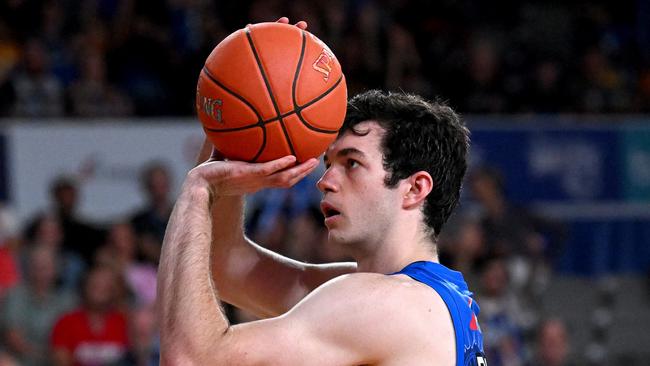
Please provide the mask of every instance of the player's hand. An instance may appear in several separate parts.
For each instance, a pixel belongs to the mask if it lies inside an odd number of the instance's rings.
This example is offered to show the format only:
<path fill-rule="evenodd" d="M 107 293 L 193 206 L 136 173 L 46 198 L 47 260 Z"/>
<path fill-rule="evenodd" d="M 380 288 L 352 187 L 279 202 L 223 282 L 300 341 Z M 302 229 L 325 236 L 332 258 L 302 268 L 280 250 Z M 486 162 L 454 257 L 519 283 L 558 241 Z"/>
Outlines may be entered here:
<path fill-rule="evenodd" d="M 300 21 L 296 23 L 295 26 L 303 30 L 306 30 L 308 25 L 306 21 Z M 285 24 L 289 24 L 290 22 L 288 17 L 280 17 L 276 22 Z"/>
<path fill-rule="evenodd" d="M 319 164 L 317 159 L 313 158 L 296 165 L 296 156 L 285 156 L 285 157 L 264 163 L 250 163 L 238 161 L 221 161 L 212 158 L 204 163 L 192 169 L 188 175 L 188 179 L 191 183 L 207 186 L 211 193 L 220 196 L 227 196 L 248 194 L 267 188 L 288 188 L 294 185 L 314 170 Z"/>

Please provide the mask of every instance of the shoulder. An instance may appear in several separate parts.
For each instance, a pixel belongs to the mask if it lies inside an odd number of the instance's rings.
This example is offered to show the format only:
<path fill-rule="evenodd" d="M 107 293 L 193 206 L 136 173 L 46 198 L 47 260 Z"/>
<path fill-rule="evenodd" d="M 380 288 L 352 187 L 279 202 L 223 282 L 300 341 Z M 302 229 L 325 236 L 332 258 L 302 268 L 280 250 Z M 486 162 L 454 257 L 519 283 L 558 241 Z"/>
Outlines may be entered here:
<path fill-rule="evenodd" d="M 278 317 L 234 326 L 229 329 L 218 356 L 226 364 L 232 364 L 234 359 L 239 364 L 270 364 L 268 360 L 273 360 L 273 364 L 382 364 L 423 364 L 424 360 L 444 360 L 439 364 L 452 364 L 454 360 L 454 333 L 449 319 L 447 324 L 437 324 L 438 319 L 450 318 L 448 313 L 436 314 L 445 306 L 434 291 L 404 276 L 389 276 L 367 273 L 355 273 L 341 276 L 329 281 L 312 292 L 288 312 Z M 257 351 L 253 353 L 247 351 L 252 348 Z"/>
<path fill-rule="evenodd" d="M 340 276 L 327 282 L 315 290 L 309 297 L 319 297 L 328 302 L 331 296 L 340 297 L 341 301 L 336 302 L 345 308 L 359 304 L 373 303 L 378 310 L 396 310 L 395 307 L 403 309 L 399 313 L 403 315 L 408 315 L 404 305 L 410 305 L 409 313 L 419 309 L 424 309 L 428 313 L 431 307 L 447 312 L 445 303 L 437 292 L 430 287 L 405 275 L 387 275 L 371 273 L 355 273 Z"/>
<path fill-rule="evenodd" d="M 313 308 L 318 317 L 326 317 L 332 320 L 330 324 L 335 327 L 341 324 L 351 325 L 365 334 L 375 334 L 384 339 L 394 343 L 396 339 L 404 339 L 411 342 L 420 335 L 426 339 L 442 337 L 454 338 L 454 332 L 451 317 L 446 305 L 438 293 L 431 288 L 404 275 L 387 275 L 368 273 L 355 273 L 337 277 L 318 288 L 303 300 L 306 307 Z"/>

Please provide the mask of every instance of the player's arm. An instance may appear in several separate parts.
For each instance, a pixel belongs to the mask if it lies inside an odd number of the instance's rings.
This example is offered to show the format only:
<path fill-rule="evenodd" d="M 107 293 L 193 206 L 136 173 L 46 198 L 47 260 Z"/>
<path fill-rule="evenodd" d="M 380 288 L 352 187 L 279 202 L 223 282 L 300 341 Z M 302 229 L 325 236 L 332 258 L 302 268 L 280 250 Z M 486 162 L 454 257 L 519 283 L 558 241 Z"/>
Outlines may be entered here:
<path fill-rule="evenodd" d="M 242 194 L 226 195 L 221 193 L 211 207 L 213 249 L 211 254 L 213 279 L 219 291 L 222 300 L 244 309 L 260 317 L 277 316 L 287 311 L 314 289 L 326 281 L 343 274 L 356 271 L 356 263 L 309 264 L 290 259 L 266 249 L 246 238 L 243 229 L 244 196 Z M 239 186 L 242 179 L 258 180 L 255 190 L 269 187 L 278 182 L 271 180 L 265 180 L 257 175 L 257 170 L 262 164 L 247 164 L 235 162 L 227 162 L 232 167 L 237 167 L 236 171 L 229 170 L 223 180 L 222 186 Z M 221 158 L 212 150 L 212 146 L 206 138 L 198 159 L 199 162 Z"/>
<path fill-rule="evenodd" d="M 192 221 L 181 225 L 193 230 L 176 231 L 176 223 L 171 224 L 163 249 L 160 285 L 161 313 L 161 365 L 333 365 L 374 364 L 395 352 L 395 347 L 405 347 L 399 343 L 407 339 L 395 325 L 404 324 L 396 315 L 402 304 L 382 302 L 385 292 L 378 287 L 362 286 L 367 276 L 380 276 L 371 274 L 355 274 L 335 279 L 310 294 L 291 310 L 282 316 L 234 326 L 230 326 L 219 304 L 218 291 L 214 291 L 208 273 L 209 261 L 202 251 L 209 249 L 208 222 Z M 192 202 L 182 197 L 174 221 L 182 214 L 188 215 Z"/>
<path fill-rule="evenodd" d="M 172 213 L 163 244 L 159 272 L 158 288 L 160 313 L 162 364 L 178 365 L 233 364 L 230 360 L 240 357 L 253 361 L 250 352 L 258 352 L 247 345 L 253 340 L 251 335 L 258 334 L 265 340 L 270 340 L 279 335 L 278 320 L 263 321 L 256 327 L 230 328 L 227 320 L 220 308 L 220 302 L 210 274 L 211 256 L 213 222 L 209 213 L 211 208 L 227 197 L 252 191 L 264 184 L 270 185 L 289 186 L 301 179 L 312 169 L 316 162 L 312 161 L 277 172 L 293 163 L 296 158 L 287 157 L 268 163 L 255 165 L 257 176 L 255 180 L 249 175 L 240 175 L 241 166 L 251 167 L 245 163 L 207 162 L 192 170 L 185 181 Z M 294 316 L 285 316 L 283 324 L 289 329 L 302 327 L 301 322 L 296 322 Z M 267 342 L 265 352 L 271 352 L 273 342 Z M 238 185 L 222 185 L 226 181 L 236 181 Z M 288 341 L 298 340 L 299 336 L 291 335 Z M 306 335 L 304 330 L 298 330 L 299 335 Z"/>

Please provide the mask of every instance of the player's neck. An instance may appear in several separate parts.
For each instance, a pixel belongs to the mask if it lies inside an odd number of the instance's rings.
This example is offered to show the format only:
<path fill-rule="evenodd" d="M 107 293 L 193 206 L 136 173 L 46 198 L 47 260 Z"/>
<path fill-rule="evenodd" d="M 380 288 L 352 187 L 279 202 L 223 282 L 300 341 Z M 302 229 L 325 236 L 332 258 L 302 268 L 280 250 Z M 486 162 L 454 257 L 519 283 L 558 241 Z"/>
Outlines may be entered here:
<path fill-rule="evenodd" d="M 357 262 L 359 272 L 370 272 L 387 274 L 397 272 L 409 264 L 418 261 L 427 261 L 438 262 L 437 250 L 435 245 L 424 233 L 418 233 L 411 236 L 398 236 L 391 239 L 389 238 L 374 246 L 374 248 L 362 254 L 360 252 L 355 258 Z"/>

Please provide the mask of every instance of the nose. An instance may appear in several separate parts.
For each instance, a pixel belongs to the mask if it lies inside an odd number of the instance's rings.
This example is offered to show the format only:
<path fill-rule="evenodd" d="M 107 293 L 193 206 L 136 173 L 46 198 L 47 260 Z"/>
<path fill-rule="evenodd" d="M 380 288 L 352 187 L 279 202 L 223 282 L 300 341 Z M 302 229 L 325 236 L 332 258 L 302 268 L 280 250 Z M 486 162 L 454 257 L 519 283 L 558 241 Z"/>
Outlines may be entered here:
<path fill-rule="evenodd" d="M 334 173 L 330 166 L 325 172 L 322 176 L 317 183 L 317 187 L 322 193 L 333 192 L 338 192 L 338 187 L 336 183 L 335 184 Z"/>

